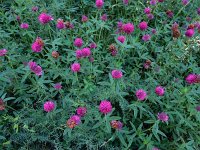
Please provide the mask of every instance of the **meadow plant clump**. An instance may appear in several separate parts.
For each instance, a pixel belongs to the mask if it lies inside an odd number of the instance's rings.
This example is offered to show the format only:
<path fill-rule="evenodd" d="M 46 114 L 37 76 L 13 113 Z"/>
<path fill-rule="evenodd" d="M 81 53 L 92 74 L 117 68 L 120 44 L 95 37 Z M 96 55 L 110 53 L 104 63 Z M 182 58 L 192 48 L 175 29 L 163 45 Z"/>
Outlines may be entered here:
<path fill-rule="evenodd" d="M 17 0 L 7 0 L 0 3 L 0 86 L 0 149 L 17 150 L 29 149 L 34 150 L 115 150 L 200 150 L 200 0 L 194 0 L 70 0 L 31 1 Z"/>

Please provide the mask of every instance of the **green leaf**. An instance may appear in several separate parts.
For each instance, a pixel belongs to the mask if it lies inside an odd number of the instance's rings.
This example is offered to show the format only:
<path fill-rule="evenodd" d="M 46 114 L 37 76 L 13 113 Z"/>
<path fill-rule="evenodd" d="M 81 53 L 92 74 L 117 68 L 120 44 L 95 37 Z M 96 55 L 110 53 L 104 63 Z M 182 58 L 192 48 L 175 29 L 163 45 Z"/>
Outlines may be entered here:
<path fill-rule="evenodd" d="M 6 138 L 5 137 L 0 135 L 0 140 L 5 140 Z"/>
<path fill-rule="evenodd" d="M 107 131 L 109 133 L 111 133 L 111 128 L 109 119 L 107 115 L 105 115 L 105 119 Z"/>
<path fill-rule="evenodd" d="M 102 121 L 99 121 L 99 122 L 95 124 L 92 128 L 93 129 L 95 129 L 101 126 L 102 125 Z"/>
<path fill-rule="evenodd" d="M 127 147 L 127 145 L 124 138 L 120 132 L 121 131 L 117 132 L 117 135 L 122 144 L 126 147 Z"/>
<path fill-rule="evenodd" d="M 109 72 L 109 77 L 111 85 L 112 85 L 114 81 L 110 73 Z"/>
<path fill-rule="evenodd" d="M 158 135 L 158 124 L 159 122 L 157 120 L 153 126 L 152 130 L 153 134 L 160 143 L 160 139 Z"/>
<path fill-rule="evenodd" d="M 15 99 L 15 97 L 9 97 L 7 98 L 6 99 L 5 97 L 4 102 Z"/>
<path fill-rule="evenodd" d="M 137 118 L 138 111 L 137 107 L 135 107 L 133 108 L 134 112 L 134 118 Z"/>
<path fill-rule="evenodd" d="M 30 74 L 32 73 L 29 71 L 27 71 L 25 75 L 22 77 L 21 82 L 21 83 L 25 83 L 24 82 L 27 78 L 29 75 Z"/>

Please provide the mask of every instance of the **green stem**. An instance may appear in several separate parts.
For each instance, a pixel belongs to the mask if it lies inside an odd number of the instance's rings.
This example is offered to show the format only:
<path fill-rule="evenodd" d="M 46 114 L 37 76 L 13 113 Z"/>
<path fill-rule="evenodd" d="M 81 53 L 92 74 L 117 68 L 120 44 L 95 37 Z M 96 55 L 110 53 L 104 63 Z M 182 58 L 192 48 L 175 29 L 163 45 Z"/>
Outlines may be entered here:
<path fill-rule="evenodd" d="M 17 111 L 15 109 L 7 105 L 6 104 L 6 108 L 9 108 L 15 111 Z"/>
<path fill-rule="evenodd" d="M 78 82 L 79 81 L 78 78 L 77 72 L 75 72 L 76 81 Z"/>
<path fill-rule="evenodd" d="M 7 58 L 10 65 L 13 70 L 13 66 L 11 62 L 9 57 L 6 55 L 4 56 Z"/>
<path fill-rule="evenodd" d="M 48 29 L 50 37 L 50 39 L 52 39 L 51 32 L 51 30 L 50 32 L 51 28 L 49 24 L 48 25 Z"/>

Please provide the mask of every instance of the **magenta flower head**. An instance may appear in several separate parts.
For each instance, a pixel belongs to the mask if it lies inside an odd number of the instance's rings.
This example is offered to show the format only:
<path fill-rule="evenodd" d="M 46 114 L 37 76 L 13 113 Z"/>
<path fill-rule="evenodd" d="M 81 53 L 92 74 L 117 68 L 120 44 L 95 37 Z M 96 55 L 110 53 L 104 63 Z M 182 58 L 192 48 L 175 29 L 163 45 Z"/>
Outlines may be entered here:
<path fill-rule="evenodd" d="M 80 48 L 81 46 L 82 48 L 83 42 L 82 38 L 76 38 L 74 42 L 74 44 L 75 46 Z"/>
<path fill-rule="evenodd" d="M 198 27 L 198 33 L 200 33 L 200 24 Z"/>
<path fill-rule="evenodd" d="M 74 24 L 71 23 L 69 26 L 69 29 L 74 29 Z"/>
<path fill-rule="evenodd" d="M 164 88 L 161 86 L 157 86 L 155 89 L 155 93 L 159 96 L 163 96 L 165 92 Z"/>
<path fill-rule="evenodd" d="M 185 32 L 185 36 L 189 37 L 190 39 L 195 33 L 194 29 L 189 29 Z"/>
<path fill-rule="evenodd" d="M 124 36 L 118 36 L 117 39 L 119 42 L 124 43 L 126 39 L 126 37 Z"/>
<path fill-rule="evenodd" d="M 197 14 L 200 15 L 200 8 L 197 9 Z"/>
<path fill-rule="evenodd" d="M 56 27 L 59 29 L 64 29 L 65 28 L 65 24 L 63 20 L 64 19 L 58 19 L 57 22 Z"/>
<path fill-rule="evenodd" d="M 62 89 L 62 85 L 60 83 L 56 83 L 54 86 L 55 89 L 58 90 Z"/>
<path fill-rule="evenodd" d="M 99 111 L 104 114 L 107 114 L 111 112 L 112 110 L 112 106 L 110 102 L 111 101 L 105 100 L 101 101 L 101 102 L 99 106 Z"/>
<path fill-rule="evenodd" d="M 0 56 L 5 56 L 7 52 L 7 50 L 5 49 L 1 49 L 0 52 Z"/>
<path fill-rule="evenodd" d="M 90 48 L 86 48 L 88 47 L 82 49 L 82 53 L 83 57 L 89 57 L 91 55 L 91 51 Z"/>
<path fill-rule="evenodd" d="M 147 95 L 146 91 L 142 90 L 144 89 L 140 89 L 136 91 L 136 96 L 138 100 L 142 101 L 146 99 Z"/>
<path fill-rule="evenodd" d="M 84 15 L 82 15 L 82 17 L 81 21 L 83 22 L 87 22 L 88 21 L 88 17 Z"/>
<path fill-rule="evenodd" d="M 100 9 L 103 7 L 104 1 L 102 0 L 96 0 L 96 6 L 99 10 Z"/>
<path fill-rule="evenodd" d="M 147 7 L 144 9 L 144 13 L 146 14 L 150 14 L 151 12 L 151 8 Z"/>
<path fill-rule="evenodd" d="M 123 23 L 124 22 L 121 21 L 117 22 L 117 27 L 118 29 L 122 29 L 123 25 Z"/>
<path fill-rule="evenodd" d="M 169 18 L 172 18 L 174 14 L 173 13 L 171 10 L 167 10 L 166 13 Z"/>
<path fill-rule="evenodd" d="M 41 13 L 38 17 L 39 22 L 42 24 L 46 24 L 53 20 L 53 17 L 50 15 L 43 12 L 44 13 Z"/>
<path fill-rule="evenodd" d="M 114 79 L 118 79 L 122 78 L 123 75 L 121 71 L 119 70 L 113 70 L 111 73 L 111 74 Z"/>
<path fill-rule="evenodd" d="M 150 40 L 151 38 L 152 37 L 148 34 L 144 35 L 143 34 L 142 40 L 145 41 L 145 42 Z"/>
<path fill-rule="evenodd" d="M 44 107 L 44 111 L 49 112 L 53 111 L 55 107 L 55 103 L 52 101 L 46 101 L 43 106 Z"/>
<path fill-rule="evenodd" d="M 74 115 L 69 118 L 72 119 L 74 122 L 75 120 L 76 125 L 80 124 L 81 121 L 79 116 L 78 115 Z"/>
<path fill-rule="evenodd" d="M 89 58 L 89 62 L 94 62 L 94 57 L 89 57 L 88 60 Z"/>
<path fill-rule="evenodd" d="M 111 127 L 117 130 L 121 130 L 123 126 L 122 122 L 114 120 L 113 119 L 110 123 Z"/>
<path fill-rule="evenodd" d="M 146 63 L 143 64 L 143 65 L 145 69 L 149 69 L 150 65 Z"/>
<path fill-rule="evenodd" d="M 69 29 L 73 29 L 74 27 L 74 26 L 71 22 L 67 21 L 65 23 L 66 28 Z"/>
<path fill-rule="evenodd" d="M 200 105 L 196 107 L 196 110 L 200 112 Z"/>
<path fill-rule="evenodd" d="M 147 18 L 150 20 L 154 19 L 154 15 L 150 13 L 151 14 L 147 14 Z"/>
<path fill-rule="evenodd" d="M 164 2 L 164 0 L 158 0 L 158 2 Z"/>
<path fill-rule="evenodd" d="M 95 44 L 94 42 L 90 44 L 90 48 L 93 49 L 97 48 L 96 42 Z"/>
<path fill-rule="evenodd" d="M 59 57 L 59 53 L 56 51 L 52 51 L 52 57 L 56 59 Z"/>
<path fill-rule="evenodd" d="M 73 72 L 79 72 L 81 67 L 79 63 L 73 63 L 71 66 L 72 73 Z"/>
<path fill-rule="evenodd" d="M 195 22 L 194 25 L 194 27 L 198 29 L 200 26 L 200 22 Z"/>
<path fill-rule="evenodd" d="M 5 109 L 5 107 L 3 99 L 0 98 L 0 111 L 6 110 Z"/>
<path fill-rule="evenodd" d="M 134 25 L 131 23 L 126 23 L 128 24 L 123 24 L 122 28 L 123 32 L 128 33 L 126 34 L 131 34 L 134 30 Z"/>
<path fill-rule="evenodd" d="M 112 52 L 111 50 L 111 55 L 114 56 L 115 56 L 119 53 L 118 52 L 117 50 L 113 50 Z"/>
<path fill-rule="evenodd" d="M 148 26 L 147 22 L 144 21 L 140 23 L 139 26 L 140 30 L 144 31 L 145 30 L 149 27 Z"/>
<path fill-rule="evenodd" d="M 174 23 L 173 24 L 171 29 L 173 30 L 177 30 L 179 26 L 180 25 L 176 22 Z"/>
<path fill-rule="evenodd" d="M 31 47 L 33 52 L 37 52 L 37 53 L 42 51 L 44 44 L 43 40 L 39 37 L 38 36 L 34 42 Z"/>
<path fill-rule="evenodd" d="M 151 66 L 151 61 L 150 60 L 146 60 L 144 64 L 143 65 L 145 69 L 149 69 Z"/>
<path fill-rule="evenodd" d="M 156 5 L 157 4 L 157 0 L 150 0 L 150 5 Z"/>
<path fill-rule="evenodd" d="M 38 11 L 38 7 L 37 6 L 33 6 L 32 9 L 33 12 L 37 12 Z"/>
<path fill-rule="evenodd" d="M 158 116 L 158 120 L 161 120 L 163 122 L 167 122 L 169 118 L 167 114 L 164 112 L 160 112 L 162 113 L 158 113 L 157 118 Z"/>
<path fill-rule="evenodd" d="M 16 19 L 19 23 L 20 19 L 21 21 L 20 16 L 16 16 Z"/>
<path fill-rule="evenodd" d="M 82 50 L 76 50 L 76 58 L 79 59 L 83 57 L 83 55 Z"/>
<path fill-rule="evenodd" d="M 103 14 L 100 19 L 103 21 L 107 21 L 108 17 L 107 18 L 107 14 Z"/>
<path fill-rule="evenodd" d="M 74 115 L 72 116 L 68 119 L 66 123 L 68 127 L 72 129 L 73 128 L 81 123 L 81 120 L 79 116 L 78 115 Z"/>
<path fill-rule="evenodd" d="M 185 5 L 187 5 L 189 2 L 189 0 L 182 0 L 182 4 Z"/>
<path fill-rule="evenodd" d="M 86 114 L 87 110 L 87 108 L 85 107 L 78 107 L 76 111 L 77 115 L 78 115 L 82 117 Z"/>
<path fill-rule="evenodd" d="M 188 84 L 192 84 L 196 83 L 197 76 L 195 75 L 197 74 L 190 74 L 185 78 L 187 79 L 185 79 Z"/>
<path fill-rule="evenodd" d="M 129 1 L 130 0 L 123 0 L 123 4 L 128 5 Z"/>
<path fill-rule="evenodd" d="M 156 34 L 157 30 L 156 32 L 156 29 L 152 29 L 151 33 L 152 31 L 152 34 Z"/>
<path fill-rule="evenodd" d="M 20 26 L 20 28 L 24 29 L 28 29 L 29 27 L 30 26 L 26 23 L 22 23 Z"/>
<path fill-rule="evenodd" d="M 42 74 L 42 68 L 38 65 L 36 64 L 38 63 L 30 61 L 28 64 L 31 71 L 35 73 L 37 76 L 41 76 Z"/>
<path fill-rule="evenodd" d="M 186 21 L 188 21 L 188 22 L 192 20 L 192 18 L 188 16 L 186 17 Z"/>

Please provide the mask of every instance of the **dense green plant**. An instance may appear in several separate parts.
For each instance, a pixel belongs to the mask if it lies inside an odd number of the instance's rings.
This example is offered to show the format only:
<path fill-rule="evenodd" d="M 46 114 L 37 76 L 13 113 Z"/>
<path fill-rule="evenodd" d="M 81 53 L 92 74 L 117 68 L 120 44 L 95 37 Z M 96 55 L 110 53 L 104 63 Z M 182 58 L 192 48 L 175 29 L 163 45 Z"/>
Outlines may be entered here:
<path fill-rule="evenodd" d="M 162 150 L 200 150 L 200 111 L 196 108 L 200 103 L 200 88 L 199 84 L 200 64 L 200 41 L 198 25 L 200 18 L 196 10 L 200 5 L 200 0 L 190 0 L 187 5 L 183 5 L 181 0 L 167 0 L 154 6 L 149 4 L 150 1 L 130 0 L 127 6 L 121 0 L 107 0 L 101 9 L 97 9 L 94 0 L 46 0 L 42 1 L 36 0 L 8 0 L 0 2 L 0 49 L 7 49 L 7 54 L 0 56 L 0 105 L 0 149 L 28 149 L 34 150 L 43 149 L 60 149 L 89 149 L 130 150 L 143 149 L 152 150 L 155 146 Z M 91 50 L 92 56 L 88 58 L 77 59 L 75 52 L 78 48 L 73 45 L 76 38 L 83 38 L 83 47 L 89 47 L 90 43 L 96 42 L 97 47 Z M 87 113 L 81 119 L 81 123 L 71 129 L 66 122 L 74 114 L 79 106 L 87 107 Z M 132 34 L 122 33 L 117 26 L 118 21 L 125 23 L 133 23 L 135 28 Z M 99 105 L 102 100 L 109 100 L 112 105 L 112 112 L 105 115 L 99 111 Z M 34 53 L 30 47 L 38 37 L 42 38 L 44 45 L 43 50 L 39 53 Z M 30 70 L 28 62 L 35 61 L 43 70 L 42 76 L 38 76 Z M 55 19 L 44 25 L 38 21 L 38 17 L 43 11 L 49 14 Z M 56 29 L 56 20 L 60 18 L 75 27 L 71 29 Z M 56 104 L 54 111 L 49 112 L 44 111 L 43 106 L 48 99 Z M 148 93 L 145 101 L 138 101 L 136 94 L 137 89 L 143 89 Z M 116 120 L 123 122 L 122 130 L 114 130 L 110 122 Z M 75 61 L 81 64 L 80 72 L 73 73 L 70 67 Z M 157 114 L 165 111 L 169 117 L 167 122 L 159 121 Z M 196 74 L 195 84 L 190 84 L 184 79 L 191 73 Z M 123 77 L 119 79 L 114 79 L 111 72 L 116 69 L 122 71 Z M 158 96 L 155 92 L 155 88 L 160 85 L 165 88 L 164 96 Z M 151 12 L 155 17 L 150 21 L 144 11 L 145 7 L 151 7 Z M 145 32 L 139 29 L 138 24 L 143 21 L 148 22 L 148 28 Z M 184 35 L 191 25 L 196 34 L 190 38 Z M 144 34 L 151 34 L 151 39 L 146 42 L 141 39 Z M 123 35 L 127 38 L 124 43 L 118 40 L 118 35 Z M 29 29 L 20 28 L 21 23 L 29 23 Z M 62 87 L 59 91 L 53 87 L 57 83 L 61 83 Z M 104 21 L 100 19 L 103 14 L 107 14 L 108 20 Z M 180 31 L 178 38 L 173 37 L 173 32 Z M 86 15 L 89 20 L 81 21 L 82 15 Z M 39 9 L 34 12 L 32 7 L 37 5 Z M 173 11 L 173 17 L 168 16 L 169 10 Z M 172 28 L 176 21 L 179 26 L 178 28 Z M 113 47 L 118 53 L 113 57 Z M 60 54 L 53 55 L 52 51 L 56 51 Z M 152 34 L 152 29 L 156 29 L 156 34 Z"/>

